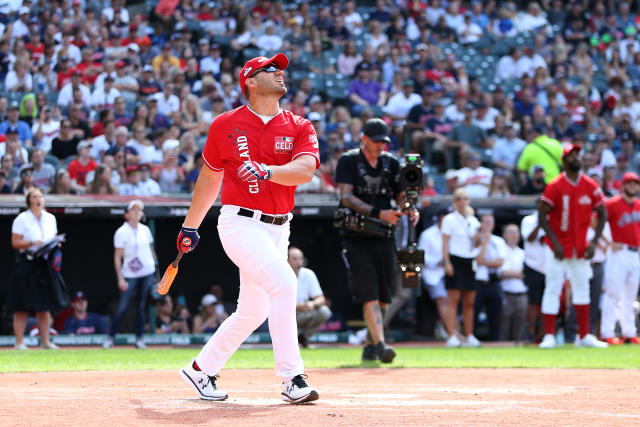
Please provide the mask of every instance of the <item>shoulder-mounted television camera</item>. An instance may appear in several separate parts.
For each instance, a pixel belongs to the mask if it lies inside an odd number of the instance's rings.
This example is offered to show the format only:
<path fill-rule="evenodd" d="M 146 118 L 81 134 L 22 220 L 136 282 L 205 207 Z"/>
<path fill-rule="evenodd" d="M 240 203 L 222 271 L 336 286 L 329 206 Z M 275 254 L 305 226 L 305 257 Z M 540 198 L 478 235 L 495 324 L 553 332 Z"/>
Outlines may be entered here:
<path fill-rule="evenodd" d="M 406 154 L 400 168 L 399 177 L 399 182 L 401 190 L 404 194 L 402 205 L 402 210 L 409 211 L 417 208 L 418 199 L 423 187 L 423 173 L 422 169 L 423 163 L 419 154 Z M 406 288 L 418 288 L 420 281 L 420 274 L 421 268 L 424 264 L 424 251 L 418 248 L 415 239 L 415 230 L 411 221 L 408 221 L 408 233 L 407 246 L 397 251 L 397 262 L 403 278 L 402 286 Z"/>

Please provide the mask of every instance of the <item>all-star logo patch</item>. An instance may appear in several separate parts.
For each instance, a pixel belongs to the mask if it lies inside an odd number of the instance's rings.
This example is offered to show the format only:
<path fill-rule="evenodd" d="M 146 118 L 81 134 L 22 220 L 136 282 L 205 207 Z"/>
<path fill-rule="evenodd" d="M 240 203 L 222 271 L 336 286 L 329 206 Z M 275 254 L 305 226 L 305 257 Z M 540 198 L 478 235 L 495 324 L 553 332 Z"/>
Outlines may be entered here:
<path fill-rule="evenodd" d="M 291 153 L 293 148 L 293 144 L 294 138 L 286 136 L 279 136 L 275 138 L 274 145 L 274 149 L 275 153 Z"/>
<path fill-rule="evenodd" d="M 585 195 L 579 198 L 578 203 L 578 204 L 583 205 L 587 205 L 591 204 L 591 199 L 589 196 Z"/>
<path fill-rule="evenodd" d="M 245 77 L 251 72 L 253 68 L 251 67 L 247 67 L 249 68 L 245 69 L 244 73 L 243 73 Z"/>

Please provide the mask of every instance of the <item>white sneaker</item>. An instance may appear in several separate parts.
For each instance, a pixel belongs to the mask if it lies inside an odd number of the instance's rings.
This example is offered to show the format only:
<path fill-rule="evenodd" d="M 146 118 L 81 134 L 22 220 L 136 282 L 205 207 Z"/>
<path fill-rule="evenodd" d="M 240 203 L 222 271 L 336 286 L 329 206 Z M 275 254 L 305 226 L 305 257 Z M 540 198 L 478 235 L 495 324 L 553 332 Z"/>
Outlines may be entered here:
<path fill-rule="evenodd" d="M 15 344 L 13 349 L 21 351 L 28 350 L 28 347 L 23 343 L 19 344 Z"/>
<path fill-rule="evenodd" d="M 539 345 L 540 350 L 541 349 L 548 349 L 555 348 L 557 344 L 555 336 L 552 334 L 545 334 L 542 341 Z"/>
<path fill-rule="evenodd" d="M 320 397 L 317 391 L 308 385 L 305 379 L 307 376 L 303 374 L 294 377 L 290 380 L 282 383 L 282 389 L 281 396 L 284 401 L 294 404 L 304 403 L 314 401 Z"/>
<path fill-rule="evenodd" d="M 581 339 L 577 336 L 575 343 L 575 347 L 582 348 L 580 347 L 601 348 L 606 348 L 610 345 L 603 341 L 598 340 L 593 334 L 587 334 Z"/>
<path fill-rule="evenodd" d="M 472 334 L 468 336 L 464 342 L 461 343 L 462 347 L 480 347 L 481 344 L 480 341 Z"/>
<path fill-rule="evenodd" d="M 447 339 L 446 343 L 446 347 L 460 347 L 461 345 L 461 343 L 459 339 L 456 335 L 452 335 Z"/>
<path fill-rule="evenodd" d="M 138 349 L 147 349 L 147 347 L 143 340 L 144 339 L 138 339 L 137 341 L 136 339 L 135 347 Z"/>
<path fill-rule="evenodd" d="M 197 371 L 193 368 L 194 358 L 193 360 L 184 368 L 179 371 L 179 375 L 185 382 L 193 388 L 201 399 L 205 400 L 222 401 L 228 399 L 228 394 L 225 392 L 217 389 L 216 382 L 218 375 L 214 376 L 209 376 L 201 371 Z"/>
<path fill-rule="evenodd" d="M 105 349 L 111 349 L 114 345 L 113 340 L 110 338 L 108 338 L 103 342 L 102 347 Z"/>
<path fill-rule="evenodd" d="M 51 341 L 48 345 L 44 345 L 43 343 L 42 347 L 43 349 L 56 350 L 60 349 L 59 348 L 59 346 L 58 346 L 52 342 Z"/>

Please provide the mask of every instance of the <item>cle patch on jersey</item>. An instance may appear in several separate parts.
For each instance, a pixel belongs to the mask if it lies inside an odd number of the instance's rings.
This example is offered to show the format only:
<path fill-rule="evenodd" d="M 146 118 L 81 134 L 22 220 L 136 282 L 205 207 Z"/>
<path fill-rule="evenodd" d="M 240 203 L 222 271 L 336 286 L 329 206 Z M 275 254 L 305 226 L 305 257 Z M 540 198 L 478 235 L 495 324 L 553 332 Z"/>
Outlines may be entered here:
<path fill-rule="evenodd" d="M 274 143 L 274 149 L 275 153 L 291 153 L 293 149 L 293 145 L 294 137 L 280 136 L 275 138 Z"/>

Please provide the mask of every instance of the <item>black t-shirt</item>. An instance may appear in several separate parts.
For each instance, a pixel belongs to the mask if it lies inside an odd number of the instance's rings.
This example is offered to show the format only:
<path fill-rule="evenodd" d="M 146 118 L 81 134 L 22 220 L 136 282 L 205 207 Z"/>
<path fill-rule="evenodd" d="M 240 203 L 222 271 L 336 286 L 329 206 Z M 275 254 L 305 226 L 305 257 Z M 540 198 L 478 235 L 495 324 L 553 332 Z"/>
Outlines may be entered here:
<path fill-rule="evenodd" d="M 433 113 L 430 108 L 425 108 L 423 104 L 420 103 L 415 105 L 410 109 L 407 117 L 407 121 L 412 123 L 416 123 L 426 127 L 429 119 L 433 117 Z"/>
<path fill-rule="evenodd" d="M 361 149 L 353 149 L 341 155 L 336 166 L 336 183 L 346 183 L 354 186 L 353 194 L 364 202 L 382 210 L 391 208 L 391 200 L 399 194 L 400 190 L 398 182 L 399 172 L 399 161 L 389 153 L 383 152 L 378 161 L 377 168 L 372 168 L 364 156 Z"/>
<path fill-rule="evenodd" d="M 81 139 L 75 135 L 72 139 L 68 140 L 64 140 L 59 137 L 53 138 L 52 143 L 51 154 L 62 160 L 69 156 L 77 154 L 77 146 Z"/>

